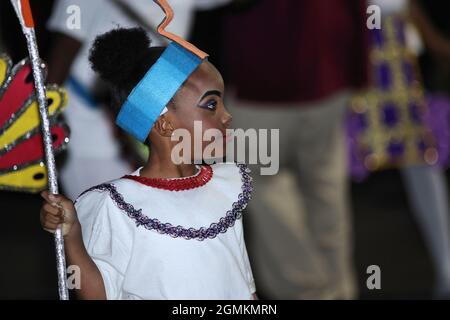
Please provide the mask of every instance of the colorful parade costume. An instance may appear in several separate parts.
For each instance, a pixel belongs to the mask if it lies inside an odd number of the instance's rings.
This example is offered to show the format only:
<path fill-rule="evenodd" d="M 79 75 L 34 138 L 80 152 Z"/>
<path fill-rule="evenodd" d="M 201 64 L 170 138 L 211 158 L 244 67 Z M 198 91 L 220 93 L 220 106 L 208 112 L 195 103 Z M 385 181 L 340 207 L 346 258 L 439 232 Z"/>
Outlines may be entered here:
<path fill-rule="evenodd" d="M 27 58 L 14 66 L 8 55 L 0 55 L 0 189 L 15 191 L 38 192 L 44 190 L 47 186 L 47 171 L 44 165 L 44 150 L 41 133 L 39 129 L 40 123 L 37 100 L 34 91 L 31 66 Z M 60 116 L 67 102 L 67 96 L 64 90 L 54 85 L 49 85 L 46 91 L 53 143 L 53 147 L 56 152 L 63 150 L 68 143 L 69 129 Z"/>
<path fill-rule="evenodd" d="M 150 179 L 139 176 L 142 168 L 129 175 L 89 189 L 78 198 L 75 205 L 82 228 L 83 240 L 88 253 L 100 270 L 108 299 L 252 299 L 255 287 L 243 236 L 242 213 L 251 197 L 252 187 L 248 169 L 243 165 L 232 163 L 196 166 L 197 173 L 191 177 L 167 179 Z M 173 41 L 166 49 L 131 92 L 120 111 L 116 121 L 119 126 L 140 141 L 145 140 L 158 117 L 167 111 L 166 106 L 182 85 L 208 56 L 182 39 L 164 30 L 174 15 L 166 1 L 156 1 L 168 16 L 158 28 L 159 33 Z"/>

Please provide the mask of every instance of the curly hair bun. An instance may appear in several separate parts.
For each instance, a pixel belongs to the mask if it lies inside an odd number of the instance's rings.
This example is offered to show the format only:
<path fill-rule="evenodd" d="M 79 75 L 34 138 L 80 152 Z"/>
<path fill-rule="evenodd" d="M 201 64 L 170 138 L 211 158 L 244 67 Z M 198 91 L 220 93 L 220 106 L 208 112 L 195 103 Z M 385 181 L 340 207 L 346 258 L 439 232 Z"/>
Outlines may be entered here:
<path fill-rule="evenodd" d="M 102 79 L 117 87 L 126 86 L 140 76 L 143 70 L 138 66 L 142 66 L 143 60 L 147 56 L 151 55 L 150 46 L 151 42 L 145 30 L 141 28 L 118 28 L 101 35 L 96 38 L 90 51 L 89 58 L 92 69 L 99 74 Z"/>

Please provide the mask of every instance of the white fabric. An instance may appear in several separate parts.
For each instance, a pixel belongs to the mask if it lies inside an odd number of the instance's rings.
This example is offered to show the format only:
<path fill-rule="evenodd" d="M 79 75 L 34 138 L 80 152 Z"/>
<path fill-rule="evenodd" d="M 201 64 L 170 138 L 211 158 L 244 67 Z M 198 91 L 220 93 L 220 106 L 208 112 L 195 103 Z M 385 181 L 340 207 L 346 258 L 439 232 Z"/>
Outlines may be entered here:
<path fill-rule="evenodd" d="M 128 163 L 121 158 L 119 144 L 114 137 L 112 120 L 110 121 L 102 108 L 94 108 L 87 106 L 68 86 L 69 101 L 68 108 L 64 115 L 71 131 L 67 157 L 66 161 L 60 171 L 60 176 L 66 196 L 73 200 L 84 190 L 105 181 L 120 177 L 129 172 L 131 168 Z"/>
<path fill-rule="evenodd" d="M 251 299 L 255 289 L 253 277 L 243 236 L 242 218 L 236 221 L 235 225 L 213 239 L 207 239 L 203 241 L 175 238 L 136 226 L 135 222 L 116 206 L 110 197 L 108 192 L 90 191 L 79 198 L 76 204 L 77 213 L 82 225 L 83 239 L 88 252 L 98 267 L 103 277 L 108 299 Z M 234 164 L 213 164 L 213 177 L 206 185 L 190 190 L 178 192 L 156 189 L 128 179 L 120 179 L 112 182 L 123 196 L 125 200 L 137 209 L 141 209 L 144 215 L 175 226 L 181 225 L 186 228 L 208 227 L 220 220 L 238 199 L 241 192 L 242 182 L 238 167 Z M 140 169 L 132 174 L 138 176 Z"/>

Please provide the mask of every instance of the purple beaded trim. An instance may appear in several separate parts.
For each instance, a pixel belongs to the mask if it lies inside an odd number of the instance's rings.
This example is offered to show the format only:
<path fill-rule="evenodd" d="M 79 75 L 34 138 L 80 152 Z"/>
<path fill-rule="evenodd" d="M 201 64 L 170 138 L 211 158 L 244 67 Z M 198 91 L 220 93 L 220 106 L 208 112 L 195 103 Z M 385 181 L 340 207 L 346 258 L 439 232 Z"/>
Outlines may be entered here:
<path fill-rule="evenodd" d="M 209 228 L 202 227 L 198 229 L 191 228 L 187 229 L 181 226 L 174 226 L 169 223 L 162 223 L 157 219 L 152 219 L 146 216 L 142 213 L 142 209 L 136 209 L 130 204 L 126 202 L 121 194 L 117 190 L 113 184 L 102 184 L 91 188 L 82 193 L 80 197 L 84 194 L 91 191 L 108 191 L 111 198 L 120 210 L 127 214 L 127 216 L 135 220 L 137 227 L 142 226 L 149 230 L 154 230 L 161 234 L 167 234 L 174 238 L 182 237 L 187 240 L 195 239 L 201 241 L 215 238 L 220 233 L 225 233 L 229 228 L 234 226 L 236 220 L 242 218 L 242 211 L 246 208 L 247 204 L 252 197 L 251 194 L 253 190 L 252 183 L 252 179 L 249 174 L 251 170 L 244 164 L 235 164 L 239 167 L 242 183 L 242 191 L 238 197 L 238 201 L 234 202 L 231 209 L 227 212 L 225 217 L 220 218 L 219 223 L 212 223 Z"/>

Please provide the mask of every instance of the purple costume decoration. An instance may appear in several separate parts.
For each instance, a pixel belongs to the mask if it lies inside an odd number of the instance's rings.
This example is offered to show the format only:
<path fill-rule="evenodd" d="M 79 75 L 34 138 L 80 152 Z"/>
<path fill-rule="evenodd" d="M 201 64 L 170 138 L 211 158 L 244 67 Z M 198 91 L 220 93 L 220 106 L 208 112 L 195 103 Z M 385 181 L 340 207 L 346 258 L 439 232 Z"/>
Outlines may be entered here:
<path fill-rule="evenodd" d="M 350 110 L 347 115 L 346 123 L 347 129 L 348 160 L 351 174 L 354 179 L 361 180 L 368 176 L 372 171 L 417 164 L 425 164 L 447 166 L 449 161 L 450 137 L 449 119 L 450 105 L 449 100 L 442 96 L 435 96 L 425 97 L 423 88 L 418 71 L 417 60 L 413 53 L 407 49 L 405 41 L 405 24 L 402 18 L 398 16 L 388 16 L 385 20 L 381 29 L 370 30 L 372 43 L 370 55 L 371 81 L 372 87 L 366 91 L 355 96 L 352 100 Z"/>

